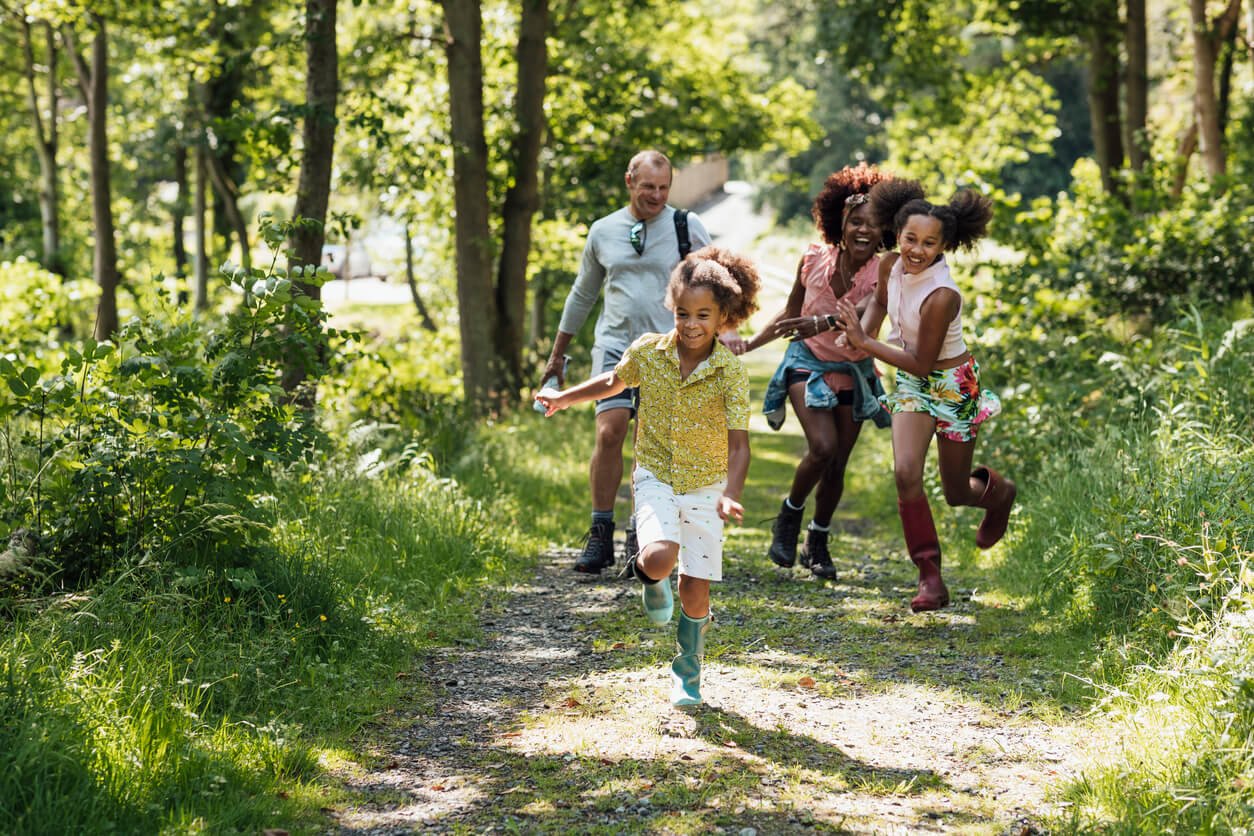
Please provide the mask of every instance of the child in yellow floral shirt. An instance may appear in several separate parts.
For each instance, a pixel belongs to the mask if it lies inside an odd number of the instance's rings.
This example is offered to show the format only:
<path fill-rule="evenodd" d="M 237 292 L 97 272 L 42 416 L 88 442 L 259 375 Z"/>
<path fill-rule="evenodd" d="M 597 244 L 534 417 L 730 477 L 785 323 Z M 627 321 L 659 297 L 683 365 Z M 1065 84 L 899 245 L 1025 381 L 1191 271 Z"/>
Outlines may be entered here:
<path fill-rule="evenodd" d="M 755 309 L 760 278 L 749 260 L 716 247 L 707 247 L 689 255 L 672 271 L 667 291 L 667 307 L 674 312 L 675 328 L 666 334 L 645 334 L 629 347 L 615 369 L 562 392 L 547 388 L 535 395 L 549 416 L 576 403 L 608 398 L 629 387 L 639 387 L 640 399 L 634 482 L 639 553 L 629 559 L 626 571 L 642 581 L 642 599 L 647 616 L 657 624 L 668 624 L 674 611 L 669 577 L 678 562 L 680 610 L 677 639 L 679 653 L 672 661 L 672 704 L 701 704 L 700 681 L 705 638 L 710 620 L 709 584 L 722 578 L 723 525 L 728 518 L 744 519 L 740 501 L 749 463 L 749 381 L 743 363 L 716 339 L 720 331 L 743 322 Z"/>

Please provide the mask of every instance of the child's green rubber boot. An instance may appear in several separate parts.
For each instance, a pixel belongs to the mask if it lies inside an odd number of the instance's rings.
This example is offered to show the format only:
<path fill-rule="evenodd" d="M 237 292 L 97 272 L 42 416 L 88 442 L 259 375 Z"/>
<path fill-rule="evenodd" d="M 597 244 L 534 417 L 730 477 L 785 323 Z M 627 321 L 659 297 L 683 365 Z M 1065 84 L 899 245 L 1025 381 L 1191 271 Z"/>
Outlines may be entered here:
<path fill-rule="evenodd" d="M 703 700 L 700 691 L 700 681 L 706 634 L 711 618 L 710 614 L 697 620 L 690 618 L 680 607 L 677 634 L 677 643 L 679 654 L 672 661 L 672 688 L 670 698 L 673 706 L 688 706 L 701 704 Z"/>
<path fill-rule="evenodd" d="M 653 579 L 647 576 L 637 562 L 638 555 L 634 555 L 629 558 L 623 571 L 623 575 L 633 576 L 642 582 L 641 597 L 646 616 L 655 624 L 662 625 L 668 624 L 673 615 L 674 603 L 669 576 L 661 579 Z"/>

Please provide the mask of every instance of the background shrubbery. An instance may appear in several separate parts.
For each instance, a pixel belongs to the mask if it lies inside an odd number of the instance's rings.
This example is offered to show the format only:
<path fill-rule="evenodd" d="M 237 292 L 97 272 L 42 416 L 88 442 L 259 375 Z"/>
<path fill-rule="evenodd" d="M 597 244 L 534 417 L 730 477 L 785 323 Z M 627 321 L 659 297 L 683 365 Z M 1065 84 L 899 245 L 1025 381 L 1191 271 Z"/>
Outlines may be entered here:
<path fill-rule="evenodd" d="M 1222 197 L 1194 192 L 1169 209 L 1142 215 L 1085 191 L 1082 178 L 1075 198 L 1063 198 L 1021 228 L 1024 259 L 988 266 L 975 280 L 986 293 L 976 307 L 983 353 L 998 359 L 989 376 L 1005 395 L 1005 413 L 983 437 L 984 454 L 1021 476 L 1025 500 L 1014 547 L 1002 571 L 1007 583 L 1029 595 L 1043 630 L 1081 636 L 1097 650 L 1091 669 L 1074 672 L 1094 689 L 1095 709 L 1114 724 L 1124 744 L 1117 760 L 1093 766 L 1068 791 L 1073 813 L 1058 829 L 1087 832 L 1114 822 L 1176 821 L 1182 832 L 1229 832 L 1254 816 L 1254 656 L 1249 651 L 1254 602 L 1254 386 L 1254 327 L 1248 296 L 1254 284 L 1249 195 L 1238 187 Z"/>

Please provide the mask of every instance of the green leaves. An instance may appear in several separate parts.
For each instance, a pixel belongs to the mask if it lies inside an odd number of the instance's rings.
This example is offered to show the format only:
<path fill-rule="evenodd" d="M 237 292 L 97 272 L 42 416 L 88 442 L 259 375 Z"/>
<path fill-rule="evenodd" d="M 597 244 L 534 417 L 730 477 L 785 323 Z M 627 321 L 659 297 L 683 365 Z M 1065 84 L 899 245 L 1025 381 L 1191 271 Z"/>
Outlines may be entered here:
<path fill-rule="evenodd" d="M 0 357 L 0 374 L 11 391 L 19 398 L 26 398 L 39 381 L 40 373 L 38 369 L 30 366 L 23 366 L 20 370 L 9 357 Z"/>

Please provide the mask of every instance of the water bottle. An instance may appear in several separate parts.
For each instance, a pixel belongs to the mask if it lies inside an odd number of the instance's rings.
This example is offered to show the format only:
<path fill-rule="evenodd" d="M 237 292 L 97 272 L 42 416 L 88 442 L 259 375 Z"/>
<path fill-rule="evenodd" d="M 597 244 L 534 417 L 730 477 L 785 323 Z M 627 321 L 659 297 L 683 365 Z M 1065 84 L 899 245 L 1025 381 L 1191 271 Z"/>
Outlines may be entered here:
<path fill-rule="evenodd" d="M 559 381 L 558 376 L 551 376 L 542 382 L 541 389 L 558 387 Z M 538 400 L 533 402 L 533 406 L 534 410 L 542 414 L 546 412 L 546 407 Z M 563 355 L 562 368 L 562 374 L 564 379 L 570 358 L 568 355 Z"/>

